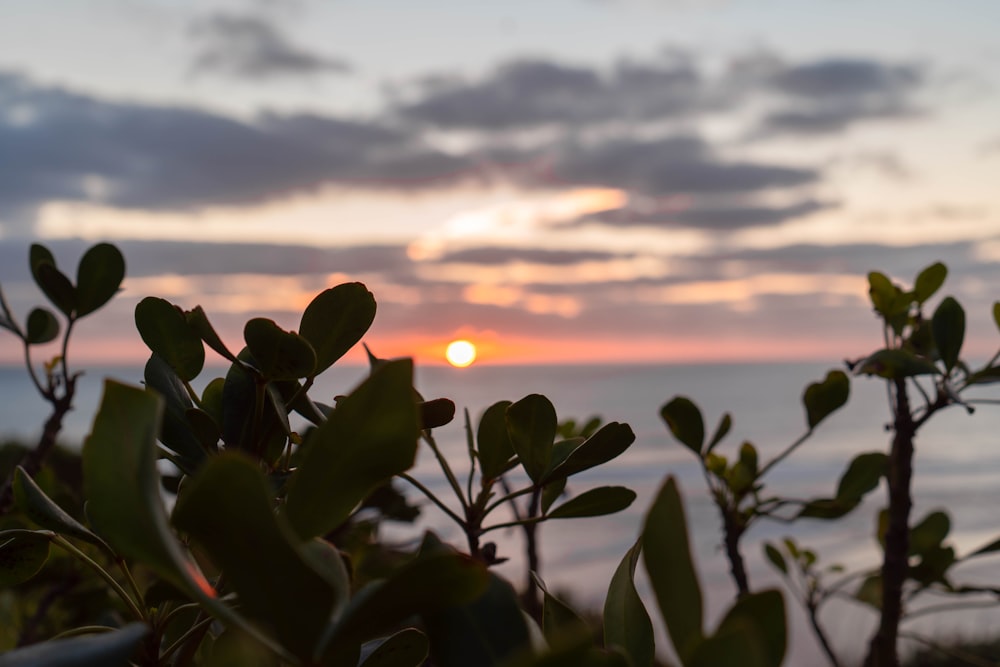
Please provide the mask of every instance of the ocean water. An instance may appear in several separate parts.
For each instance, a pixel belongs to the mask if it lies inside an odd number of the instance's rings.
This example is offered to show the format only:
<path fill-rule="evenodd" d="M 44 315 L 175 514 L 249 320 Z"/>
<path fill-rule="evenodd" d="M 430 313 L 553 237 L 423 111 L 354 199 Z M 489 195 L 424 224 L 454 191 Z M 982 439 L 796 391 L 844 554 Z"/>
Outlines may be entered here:
<path fill-rule="evenodd" d="M 459 419 L 435 433 L 461 480 L 468 469 L 461 410 L 468 409 L 474 422 L 485 408 L 499 400 L 516 400 L 533 392 L 547 395 L 561 418 L 585 419 L 591 415 L 632 425 L 637 442 L 617 460 L 574 478 L 568 489 L 573 494 L 605 483 L 629 486 L 639 495 L 627 511 L 613 516 L 548 522 L 540 530 L 542 575 L 551 589 L 570 591 L 576 603 L 600 608 L 614 567 L 637 537 L 649 503 L 667 474 L 676 476 L 682 489 L 699 573 L 706 598 L 706 624 L 711 628 L 731 601 L 734 591 L 720 546 L 719 521 L 691 452 L 672 440 L 659 417 L 659 408 L 674 395 L 686 395 L 701 406 L 710 432 L 724 410 L 733 414 L 733 429 L 716 451 L 731 455 L 745 439 L 757 445 L 762 461 L 773 457 L 804 432 L 806 424 L 800 396 L 807 383 L 820 380 L 833 365 L 796 363 L 647 366 L 418 367 L 416 384 L 425 398 L 449 397 L 459 406 Z M 915 519 L 936 508 L 948 508 L 952 522 L 950 541 L 961 555 L 1000 536 L 1000 406 L 982 406 L 973 417 L 954 407 L 934 417 L 918 435 L 915 468 Z M 857 452 L 886 451 L 888 410 L 884 386 L 875 379 L 855 378 L 849 404 L 822 423 L 815 435 L 764 479 L 770 489 L 781 496 L 801 498 L 833 495 L 841 472 Z M 762 542 L 790 535 L 802 545 L 817 549 L 823 563 L 842 563 L 850 570 L 876 567 L 879 550 L 873 536 L 876 512 L 885 504 L 884 486 L 848 517 L 834 522 L 801 521 L 791 525 L 760 521 L 746 534 L 744 550 L 754 588 L 783 584 L 762 556 Z M 21 368 L 0 369 L 0 436 L 35 439 L 47 412 Z M 854 603 L 834 601 L 822 617 L 835 645 L 851 659 L 861 656 L 875 620 L 874 612 Z M 90 428 L 104 376 L 138 384 L 142 368 L 99 368 L 89 370 L 81 381 L 78 404 L 65 425 L 66 443 L 80 442 Z M 922 617 L 906 628 L 947 637 L 995 634 L 999 614 L 979 610 Z M 791 665 L 824 664 L 803 614 L 791 596 L 786 596 L 791 619 Z M 520 584 L 525 576 L 520 531 L 508 530 L 489 534 L 510 561 L 500 566 L 500 572 Z M 334 367 L 318 383 L 312 394 L 320 401 L 348 391 L 367 373 L 363 367 Z M 961 567 L 956 582 L 1000 585 L 1000 558 L 984 558 Z M 447 501 L 454 501 L 429 451 L 421 451 L 414 475 Z M 434 507 L 426 503 L 418 530 L 431 529 L 460 545 L 463 535 Z M 414 530 L 391 530 L 386 536 L 400 542 L 416 538 Z M 654 619 L 659 617 L 644 579 L 639 580 Z"/>

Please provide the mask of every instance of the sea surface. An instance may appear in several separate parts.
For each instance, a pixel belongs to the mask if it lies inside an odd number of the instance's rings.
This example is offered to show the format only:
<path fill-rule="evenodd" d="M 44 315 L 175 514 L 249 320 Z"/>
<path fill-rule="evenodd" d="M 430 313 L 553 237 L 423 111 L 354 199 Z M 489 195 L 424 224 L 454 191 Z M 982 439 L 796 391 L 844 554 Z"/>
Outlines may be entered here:
<path fill-rule="evenodd" d="M 553 402 L 561 419 L 599 415 L 604 421 L 628 422 L 636 433 L 636 444 L 616 460 L 572 479 L 568 491 L 575 494 L 597 485 L 625 485 L 639 493 L 636 502 L 625 512 L 607 517 L 547 522 L 540 530 L 543 577 L 551 590 L 568 591 L 579 606 L 601 607 L 613 569 L 637 537 L 648 505 L 666 476 L 675 475 L 682 489 L 699 573 L 706 597 L 706 624 L 711 628 L 731 602 L 734 590 L 720 546 L 719 520 L 692 454 L 671 438 L 659 416 L 660 407 L 675 395 L 688 396 L 702 407 L 709 433 L 725 410 L 733 414 L 733 429 L 716 451 L 733 456 L 743 440 L 756 444 L 763 462 L 777 454 L 807 430 L 801 396 L 806 384 L 820 380 L 835 364 L 782 364 L 529 366 L 525 367 L 474 366 L 465 369 L 418 367 L 416 384 L 425 398 L 449 397 L 460 407 L 458 420 L 434 432 L 461 480 L 468 469 L 461 409 L 468 409 L 475 424 L 484 408 L 499 400 L 515 401 L 530 393 L 543 393 Z M 1000 536 L 1000 406 L 983 405 L 971 417 L 962 408 L 949 408 L 933 418 L 918 434 L 915 467 L 915 519 L 937 508 L 948 508 L 952 525 L 949 539 L 961 556 Z M 773 493 L 797 499 L 831 495 L 846 464 L 858 453 L 888 449 L 888 410 L 884 384 L 874 379 L 854 378 L 848 405 L 821 424 L 811 438 L 764 479 Z M 884 484 L 847 518 L 831 522 L 809 520 L 788 524 L 762 521 L 752 526 L 743 543 L 753 587 L 784 586 L 762 555 L 762 542 L 788 536 L 818 552 L 822 563 L 845 565 L 849 571 L 876 567 L 879 549 L 873 536 L 877 512 L 885 503 Z M 37 437 L 47 412 L 22 369 L 0 368 L 0 436 L 31 440 Z M 836 646 L 850 658 L 860 657 L 875 622 L 875 612 L 854 602 L 834 601 L 822 617 Z M 65 424 L 65 442 L 78 444 L 88 431 L 98 403 L 103 377 L 139 384 L 142 368 L 90 368 L 81 381 L 77 406 Z M 948 638 L 996 635 L 1000 614 L 985 609 L 921 617 L 905 628 Z M 825 665 L 795 598 L 788 596 L 791 629 L 790 665 Z M 348 392 L 368 371 L 359 367 L 333 367 L 311 393 L 319 401 Z M 525 576 L 519 530 L 502 530 L 490 534 L 509 561 L 498 569 L 519 584 Z M 1000 585 L 999 556 L 971 562 L 959 568 L 955 582 Z M 427 448 L 422 449 L 414 474 L 454 507 L 458 506 Z M 425 502 L 419 530 L 430 528 L 460 546 L 463 536 L 437 508 Z M 387 538 L 402 541 L 414 539 L 418 532 L 392 529 Z M 644 579 L 640 582 L 654 620 L 659 616 Z"/>

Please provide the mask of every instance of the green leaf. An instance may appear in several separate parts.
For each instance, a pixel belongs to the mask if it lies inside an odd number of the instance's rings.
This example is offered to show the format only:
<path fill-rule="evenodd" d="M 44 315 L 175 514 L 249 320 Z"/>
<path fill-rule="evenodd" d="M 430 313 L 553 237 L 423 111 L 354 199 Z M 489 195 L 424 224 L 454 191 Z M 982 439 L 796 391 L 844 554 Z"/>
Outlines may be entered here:
<path fill-rule="evenodd" d="M 550 400 L 541 395 L 532 394 L 509 406 L 506 412 L 506 421 L 512 447 L 531 480 L 537 484 L 542 481 L 551 464 L 553 446 L 558 424 L 555 410 Z"/>
<path fill-rule="evenodd" d="M 283 645 L 302 658 L 310 657 L 334 607 L 335 598 L 346 596 L 346 591 L 334 591 L 328 579 L 316 572 L 297 544 L 295 537 L 273 512 L 270 486 L 255 463 L 234 452 L 212 457 L 191 480 L 179 498 L 173 514 L 174 524 L 202 546 L 214 564 L 225 572 L 227 583 L 238 595 L 241 613 L 258 620 L 272 630 Z"/>
<path fill-rule="evenodd" d="M 47 641 L 10 651 L 0 656 L 0 667 L 127 667 L 140 642 L 149 632 L 149 627 L 141 623 L 132 623 L 112 632 Z"/>
<path fill-rule="evenodd" d="M 582 634 L 589 634 L 589 630 L 585 621 L 567 604 L 549 592 L 544 582 L 535 572 L 530 574 L 543 595 L 542 628 L 544 636 L 551 642 L 567 635 Z"/>
<path fill-rule="evenodd" d="M 311 376 L 316 367 L 316 354 L 309 342 L 300 335 L 282 330 L 273 320 L 262 318 L 253 318 L 246 323 L 244 330 L 244 337 L 248 348 L 263 375 L 271 380 L 292 380 Z"/>
<path fill-rule="evenodd" d="M 1000 329 L 1000 301 L 993 303 L 992 312 L 994 322 L 998 329 Z"/>
<path fill-rule="evenodd" d="M 416 454 L 419 431 L 419 416 L 413 394 L 413 365 L 410 359 L 390 361 L 374 372 L 350 395 L 340 400 L 328 420 L 313 431 L 308 441 L 300 466 L 290 480 L 284 511 L 298 535 L 304 539 L 323 534 L 342 523 L 358 503 L 374 489 L 392 477 L 412 467 Z"/>
<path fill-rule="evenodd" d="M 764 552 L 766 557 L 776 569 L 780 571 L 783 575 L 788 575 L 788 568 L 784 558 L 780 551 L 771 544 L 764 542 Z"/>
<path fill-rule="evenodd" d="M 730 432 L 732 425 L 732 416 L 727 412 L 722 416 L 714 434 L 713 435 L 706 449 L 706 455 L 711 453 L 717 444 Z"/>
<path fill-rule="evenodd" d="M 703 416 L 699 408 L 688 397 L 678 396 L 673 399 L 662 407 L 660 413 L 662 418 L 675 438 L 700 457 L 702 452 L 705 437 Z"/>
<path fill-rule="evenodd" d="M 419 667 L 423 665 L 429 651 L 429 643 L 426 635 L 414 628 L 406 628 L 387 638 L 367 643 L 362 647 L 360 667 Z"/>
<path fill-rule="evenodd" d="M 941 261 L 924 268 L 917 277 L 913 289 L 914 295 L 918 304 L 922 304 L 928 300 L 943 284 L 947 276 L 948 271 L 946 266 Z"/>
<path fill-rule="evenodd" d="M 155 297 L 146 297 L 137 304 L 135 310 L 135 323 L 141 337 L 150 350 L 161 357 L 183 381 L 189 381 L 195 378 L 203 368 L 205 357 L 204 347 L 201 338 L 188 324 L 184 314 L 175 306 L 163 299 Z"/>
<path fill-rule="evenodd" d="M 588 439 L 571 451 L 565 460 L 554 467 L 552 471 L 544 477 L 547 481 L 559 478 L 565 478 L 583 471 L 600 465 L 617 457 L 630 447 L 635 440 L 635 435 L 629 425 L 616 422 L 611 422 L 602 427 Z"/>
<path fill-rule="evenodd" d="M 878 485 L 881 478 L 888 474 L 888 457 L 882 452 L 870 452 L 857 455 L 851 462 L 839 481 L 836 497 L 838 501 L 845 503 L 858 502 L 868 493 L 874 490 Z"/>
<path fill-rule="evenodd" d="M 1000 538 L 998 538 L 993 541 L 968 554 L 965 558 L 969 558 L 977 556 L 991 554 L 1000 551 Z"/>
<path fill-rule="evenodd" d="M 652 623 L 635 587 L 634 579 L 635 571 L 641 552 L 641 542 L 637 542 L 628 551 L 617 568 L 611 580 L 604 606 L 604 642 L 606 647 L 618 647 L 628 656 L 632 667 L 652 667 L 654 663 L 655 649 Z"/>
<path fill-rule="evenodd" d="M 158 435 L 159 440 L 169 449 L 182 457 L 190 466 L 192 471 L 206 456 L 204 447 L 193 431 L 186 415 L 187 411 L 193 408 L 193 404 L 183 383 L 174 371 L 164 360 L 154 353 L 147 362 L 144 371 L 144 377 L 147 387 L 157 392 L 164 400 L 165 408 Z"/>
<path fill-rule="evenodd" d="M 49 530 L 61 535 L 72 537 L 91 543 L 105 549 L 110 549 L 100 538 L 66 512 L 61 507 L 48 497 L 22 467 L 18 466 L 15 471 L 13 481 L 13 496 L 18 509 L 33 522 L 42 528 Z"/>
<path fill-rule="evenodd" d="M 32 244 L 29 253 L 29 264 L 33 278 L 38 286 L 49 300 L 55 306 L 69 318 L 73 318 L 77 303 L 77 293 L 69 278 L 58 269 L 52 253 L 46 248 L 39 244 Z"/>
<path fill-rule="evenodd" d="M 901 298 L 902 294 L 901 290 L 891 282 L 890 278 L 879 272 L 870 272 L 868 276 L 869 286 L 869 295 L 875 310 L 887 320 L 898 314 L 905 309 L 906 304 L 905 300 Z"/>
<path fill-rule="evenodd" d="M 702 594 L 692 560 L 685 515 L 675 479 L 670 475 L 659 491 L 647 514 L 641 538 L 644 563 L 659 607 L 675 650 L 683 664 L 689 664 L 699 646 L 704 640 Z"/>
<path fill-rule="evenodd" d="M 409 617 L 419 614 L 434 614 L 446 609 L 472 603 L 485 593 L 489 584 L 489 574 L 484 564 L 449 549 L 421 555 L 393 572 L 388 578 L 369 584 L 356 593 L 337 619 L 328 635 L 324 637 L 318 652 L 325 656 L 338 655 L 356 644 L 381 635 Z"/>
<path fill-rule="evenodd" d="M 552 505 L 563 495 L 567 482 L 566 478 L 561 478 L 547 484 L 543 487 L 540 500 L 542 515 L 547 514 Z"/>
<path fill-rule="evenodd" d="M 84 442 L 82 460 L 87 513 L 94 531 L 122 556 L 135 559 L 180 589 L 204 599 L 214 598 L 216 593 L 192 560 L 187 557 L 169 528 L 159 489 L 159 477 L 156 467 L 156 438 L 163 409 L 162 400 L 155 394 L 106 379 L 102 400 L 90 434 Z"/>
<path fill-rule="evenodd" d="M 197 306 L 185 314 L 185 319 L 187 323 L 200 339 L 214 351 L 233 363 L 237 363 L 237 358 L 225 345 L 209 321 L 206 314 L 201 306 Z"/>
<path fill-rule="evenodd" d="M 88 249 L 78 265 L 76 290 L 77 298 L 77 317 L 82 317 L 97 310 L 108 302 L 118 291 L 125 274 L 125 261 L 120 251 L 113 245 L 106 243 L 100 243 Z"/>
<path fill-rule="evenodd" d="M 965 332 L 965 314 L 964 310 L 957 300 L 949 296 L 942 300 L 933 314 L 931 325 L 938 352 L 949 373 L 956 366 L 963 343 Z"/>
<path fill-rule="evenodd" d="M 45 308 L 37 307 L 32 310 L 27 318 L 26 337 L 28 344 L 43 344 L 51 341 L 57 338 L 60 332 L 60 324 L 55 315 Z"/>
<path fill-rule="evenodd" d="M 866 577 L 855 594 L 856 599 L 871 606 L 879 611 L 882 606 L 882 580 L 880 575 L 876 574 Z"/>
<path fill-rule="evenodd" d="M 916 525 L 910 529 L 909 556 L 924 555 L 939 547 L 950 531 L 950 518 L 944 511 L 935 511 L 930 513 Z"/>
<path fill-rule="evenodd" d="M 601 516 L 618 512 L 630 506 L 636 497 L 635 492 L 625 487 L 617 486 L 605 486 L 592 489 L 572 498 L 547 514 L 547 518 L 553 519 Z"/>
<path fill-rule="evenodd" d="M 508 401 L 501 401 L 489 406 L 480 419 L 477 431 L 476 441 L 482 474 L 484 481 L 495 479 L 506 470 L 511 459 L 514 455 L 514 451 L 506 425 L 506 412 L 512 403 Z"/>
<path fill-rule="evenodd" d="M 829 371 L 822 383 L 812 383 L 807 386 L 802 398 L 807 414 L 807 422 L 810 429 L 814 428 L 828 416 L 841 407 L 847 402 L 850 390 L 849 378 L 841 370 Z"/>
<path fill-rule="evenodd" d="M 326 290 L 315 297 L 303 313 L 298 333 L 311 344 L 316 353 L 317 361 L 315 373 L 320 374 L 332 365 L 362 338 L 372 324 L 376 311 L 376 302 L 371 292 L 361 283 L 347 283 Z"/>
<path fill-rule="evenodd" d="M 693 665 L 716 666 L 725 664 L 756 665 L 763 667 L 779 667 L 784 659 L 787 646 L 787 637 L 784 599 L 778 590 L 766 590 L 741 597 L 729 610 L 712 637 L 713 642 L 707 642 L 696 654 Z M 738 660 L 734 662 L 721 658 L 728 655 L 737 656 Z"/>
<path fill-rule="evenodd" d="M 489 581 L 486 591 L 471 603 L 424 615 L 425 626 L 431 645 L 433 664 L 442 667 L 500 667 L 512 657 L 527 648 L 530 640 L 528 628 L 518 602 L 517 596 L 510 584 L 492 573 L 488 573 Z"/>
<path fill-rule="evenodd" d="M 859 363 L 855 370 L 855 374 L 874 375 L 889 379 L 898 379 L 920 375 L 939 374 L 940 372 L 933 362 L 915 355 L 907 350 L 890 348 L 885 348 L 877 351 Z"/>
<path fill-rule="evenodd" d="M 968 377 L 967 383 L 970 385 L 977 384 L 992 384 L 1000 381 L 1000 366 L 990 366 L 977 371 Z"/>
<path fill-rule="evenodd" d="M 14 586 L 30 579 L 41 570 L 48 558 L 51 532 L 13 529 L 0 532 L 0 590 Z M 4 659 L 0 656 L 0 666 Z"/>

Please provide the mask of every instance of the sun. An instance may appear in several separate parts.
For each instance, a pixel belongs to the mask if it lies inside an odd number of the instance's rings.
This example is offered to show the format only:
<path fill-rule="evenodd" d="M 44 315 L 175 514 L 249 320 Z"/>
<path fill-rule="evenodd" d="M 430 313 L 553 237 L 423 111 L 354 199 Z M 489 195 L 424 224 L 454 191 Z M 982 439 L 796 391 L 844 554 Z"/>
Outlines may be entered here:
<path fill-rule="evenodd" d="M 463 368 L 469 366 L 475 361 L 477 354 L 476 348 L 474 344 L 467 340 L 455 340 L 448 344 L 445 355 L 448 362 L 454 367 Z"/>

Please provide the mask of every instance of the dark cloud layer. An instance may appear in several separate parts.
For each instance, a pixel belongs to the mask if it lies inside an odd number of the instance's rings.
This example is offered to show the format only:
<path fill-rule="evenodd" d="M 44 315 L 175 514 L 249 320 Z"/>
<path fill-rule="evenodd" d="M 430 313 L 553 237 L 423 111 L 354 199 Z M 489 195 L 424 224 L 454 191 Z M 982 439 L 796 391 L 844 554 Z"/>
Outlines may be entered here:
<path fill-rule="evenodd" d="M 200 20 L 192 24 L 191 33 L 200 46 L 191 66 L 193 72 L 219 74 L 250 80 L 265 78 L 312 75 L 349 72 L 352 68 L 345 60 L 316 54 L 293 44 L 272 24 L 261 18 L 253 16 L 217 13 Z"/>
<path fill-rule="evenodd" d="M 452 252 L 436 260 L 442 263 L 469 263 L 485 265 L 499 265 L 515 262 L 522 262 L 545 265 L 562 266 L 591 261 L 606 261 L 622 257 L 622 255 L 608 252 L 596 251 L 550 250 L 531 248 L 493 247 L 475 247 Z"/>
<path fill-rule="evenodd" d="M 680 227 L 718 231 L 735 230 L 751 227 L 777 225 L 789 220 L 807 216 L 813 213 L 835 207 L 834 203 L 808 199 L 787 206 L 779 207 L 756 206 L 752 205 L 726 207 L 693 205 L 682 210 L 644 211 L 626 207 L 589 214 L 575 221 L 574 224 L 594 222 L 617 227 Z"/>

